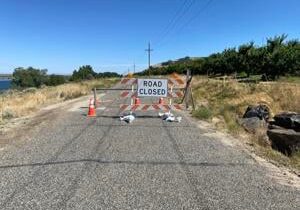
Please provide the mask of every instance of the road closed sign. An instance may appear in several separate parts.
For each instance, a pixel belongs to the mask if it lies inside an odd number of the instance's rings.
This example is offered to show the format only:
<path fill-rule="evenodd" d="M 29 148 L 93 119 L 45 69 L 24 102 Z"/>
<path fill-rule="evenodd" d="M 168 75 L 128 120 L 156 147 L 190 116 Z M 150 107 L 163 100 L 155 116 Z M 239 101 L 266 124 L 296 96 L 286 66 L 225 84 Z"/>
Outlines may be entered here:
<path fill-rule="evenodd" d="M 138 93 L 138 97 L 148 97 L 146 96 L 153 97 L 167 97 L 168 89 L 168 80 L 166 79 L 138 79 L 137 83 L 138 83 L 137 87 Z"/>

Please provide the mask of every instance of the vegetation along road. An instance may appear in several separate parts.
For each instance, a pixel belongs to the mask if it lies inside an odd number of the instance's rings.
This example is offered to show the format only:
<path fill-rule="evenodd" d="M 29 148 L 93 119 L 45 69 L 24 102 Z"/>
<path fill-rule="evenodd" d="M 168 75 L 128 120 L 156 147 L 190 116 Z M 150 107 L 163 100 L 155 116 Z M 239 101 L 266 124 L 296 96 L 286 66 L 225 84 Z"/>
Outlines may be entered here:
<path fill-rule="evenodd" d="M 184 116 L 181 123 L 168 123 L 156 117 L 158 113 L 152 112 L 146 113 L 148 117 L 138 117 L 131 125 L 118 120 L 119 110 L 116 104 L 124 103 L 124 99 L 119 99 L 118 94 L 112 91 L 107 93 L 101 98 L 108 103 L 102 104 L 108 109 L 98 108 L 96 118 L 86 118 L 87 97 L 44 110 L 33 121 L 28 129 L 24 128 L 19 130 L 21 134 L 11 143 L 3 145 L 0 152 L 1 161 L 0 170 L 0 209 L 172 209 L 299 209 L 300 203 L 300 192 L 297 184 L 289 184 L 288 180 L 272 178 L 274 171 L 234 144 L 232 139 L 223 135 L 212 129 L 198 124 L 183 113 L 176 114 Z M 118 83 L 116 87 L 122 87 Z"/>

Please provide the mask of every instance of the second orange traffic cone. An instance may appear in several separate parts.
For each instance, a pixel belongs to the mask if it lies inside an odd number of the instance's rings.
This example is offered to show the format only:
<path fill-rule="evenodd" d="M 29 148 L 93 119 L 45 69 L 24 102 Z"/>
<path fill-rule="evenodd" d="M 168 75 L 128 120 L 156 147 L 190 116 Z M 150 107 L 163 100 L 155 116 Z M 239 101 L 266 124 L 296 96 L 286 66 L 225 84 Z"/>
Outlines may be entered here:
<path fill-rule="evenodd" d="M 91 117 L 96 117 L 96 111 L 95 107 L 94 100 L 95 99 L 91 98 L 89 104 L 89 106 L 88 115 L 86 116 Z"/>
<path fill-rule="evenodd" d="M 135 106 L 136 105 L 140 105 L 141 103 L 141 102 L 140 98 L 138 98 L 136 97 L 134 101 Z"/>

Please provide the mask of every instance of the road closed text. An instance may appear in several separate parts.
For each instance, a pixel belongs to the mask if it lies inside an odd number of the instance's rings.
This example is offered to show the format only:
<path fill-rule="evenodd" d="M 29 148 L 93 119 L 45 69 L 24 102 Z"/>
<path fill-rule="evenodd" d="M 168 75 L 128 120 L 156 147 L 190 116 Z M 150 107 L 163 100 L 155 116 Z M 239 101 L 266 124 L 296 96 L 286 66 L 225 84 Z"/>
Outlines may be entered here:
<path fill-rule="evenodd" d="M 138 79 L 138 96 L 141 97 L 151 96 L 152 97 L 167 97 L 168 87 L 168 81 L 165 79 Z"/>

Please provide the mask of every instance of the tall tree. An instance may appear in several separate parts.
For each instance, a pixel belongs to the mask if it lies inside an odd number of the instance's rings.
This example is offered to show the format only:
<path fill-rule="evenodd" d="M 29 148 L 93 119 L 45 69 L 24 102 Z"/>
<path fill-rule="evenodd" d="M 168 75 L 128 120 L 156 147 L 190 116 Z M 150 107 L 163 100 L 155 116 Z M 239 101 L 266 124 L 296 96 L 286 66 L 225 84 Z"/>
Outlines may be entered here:
<path fill-rule="evenodd" d="M 72 81 L 76 81 L 87 80 L 94 79 L 97 75 L 97 74 L 90 65 L 83 65 L 85 66 L 81 66 L 78 70 L 79 71 L 75 70 L 74 69 L 72 76 L 70 80 Z"/>

